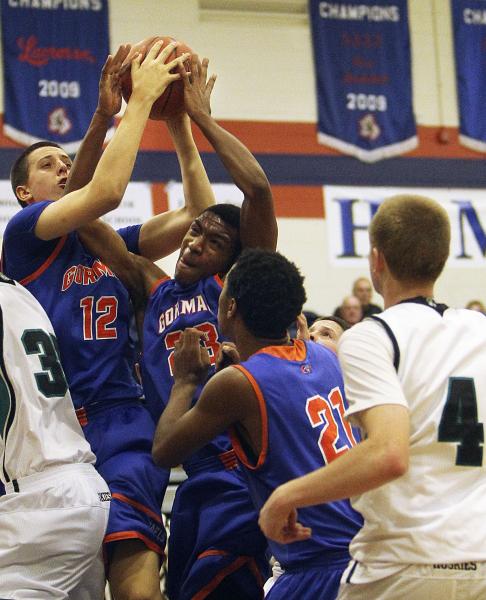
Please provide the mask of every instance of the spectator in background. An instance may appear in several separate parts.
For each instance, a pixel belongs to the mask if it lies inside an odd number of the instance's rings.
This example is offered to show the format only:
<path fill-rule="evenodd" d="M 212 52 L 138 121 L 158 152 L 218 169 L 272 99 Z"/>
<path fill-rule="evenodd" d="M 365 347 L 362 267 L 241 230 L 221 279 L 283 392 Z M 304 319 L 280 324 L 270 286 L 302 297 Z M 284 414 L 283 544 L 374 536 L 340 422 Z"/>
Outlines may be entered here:
<path fill-rule="evenodd" d="M 383 309 L 378 305 L 371 303 L 371 301 L 373 294 L 373 289 L 371 281 L 365 277 L 357 278 L 353 284 L 352 293 L 360 301 L 362 309 L 362 319 L 371 315 L 382 312 Z"/>
<path fill-rule="evenodd" d="M 357 323 L 362 320 L 363 316 L 363 311 L 362 306 L 360 301 L 357 297 L 353 295 L 349 295 L 344 298 L 340 306 L 335 310 L 334 315 L 341 318 L 345 321 L 351 326 Z"/>
<path fill-rule="evenodd" d="M 473 310 L 486 314 L 486 307 L 482 301 L 480 300 L 471 300 L 466 304 L 465 308 L 468 309 Z"/>

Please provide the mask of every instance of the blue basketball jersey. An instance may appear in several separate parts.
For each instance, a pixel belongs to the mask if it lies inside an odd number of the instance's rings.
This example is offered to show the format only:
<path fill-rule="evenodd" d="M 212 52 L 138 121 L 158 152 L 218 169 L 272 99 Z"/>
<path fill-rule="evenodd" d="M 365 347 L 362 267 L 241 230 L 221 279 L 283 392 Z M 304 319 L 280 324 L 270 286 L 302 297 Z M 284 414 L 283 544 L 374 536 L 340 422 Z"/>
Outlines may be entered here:
<path fill-rule="evenodd" d="M 173 384 L 173 356 L 175 345 L 185 328 L 194 327 L 206 334 L 204 344 L 210 354 L 211 364 L 213 365 L 222 340 L 217 325 L 218 300 L 222 289 L 222 282 L 218 276 L 212 276 L 184 288 L 174 279 L 164 279 L 157 284 L 150 297 L 146 308 L 143 329 L 143 353 L 141 362 L 143 386 L 147 405 L 157 421 L 168 402 Z M 228 451 L 231 447 L 229 439 L 226 435 L 222 435 L 194 455 L 193 460 Z M 196 390 L 195 399 L 199 396 L 200 390 Z M 213 366 L 210 375 L 215 371 Z"/>
<path fill-rule="evenodd" d="M 249 456 L 234 429 L 231 433 L 233 445 L 247 475 L 250 493 L 258 511 L 276 487 L 290 480 L 324 466 L 356 444 L 355 433 L 343 417 L 346 407 L 343 380 L 337 359 L 333 352 L 318 344 L 294 340 L 293 346 L 276 346 L 264 348 L 236 367 L 247 377 L 259 402 L 262 426 L 261 452 L 257 458 Z M 312 528 L 312 537 L 305 541 L 284 545 L 269 541 L 272 553 L 285 569 L 321 564 L 347 554 L 349 543 L 362 525 L 361 516 L 352 509 L 347 500 L 299 509 L 298 521 Z"/>
<path fill-rule="evenodd" d="M 22 283 L 37 299 L 45 309 L 56 331 L 62 364 L 68 380 L 75 407 L 87 406 L 97 401 L 140 397 L 141 389 L 133 377 L 133 348 L 129 336 L 129 298 L 126 289 L 111 271 L 99 260 L 89 254 L 82 245 L 75 231 L 61 238 L 45 241 L 36 237 L 34 232 L 39 216 L 51 201 L 42 201 L 30 205 L 17 213 L 8 223 L 3 240 L 3 267 L 6 274 Z"/>

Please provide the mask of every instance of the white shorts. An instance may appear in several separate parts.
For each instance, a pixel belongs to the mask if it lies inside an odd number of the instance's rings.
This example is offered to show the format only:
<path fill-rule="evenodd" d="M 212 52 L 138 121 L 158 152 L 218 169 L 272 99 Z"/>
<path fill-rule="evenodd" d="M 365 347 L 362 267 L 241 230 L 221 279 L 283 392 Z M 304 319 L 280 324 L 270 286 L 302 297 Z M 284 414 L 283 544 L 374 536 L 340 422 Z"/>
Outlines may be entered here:
<path fill-rule="evenodd" d="M 101 547 L 108 520 L 110 493 L 105 482 L 91 464 L 76 464 L 57 467 L 18 480 L 18 492 L 14 491 L 12 483 L 6 485 L 6 494 L 0 498 L 0 599 L 51 600 L 57 599 L 96 600 L 103 598 L 105 582 Z"/>
<path fill-rule="evenodd" d="M 486 562 L 471 562 L 452 564 L 422 565 L 410 565 L 396 573 L 375 581 L 356 583 L 346 583 L 344 575 L 339 590 L 338 600 L 408 600 L 412 599 L 417 600 L 486 600 Z"/>

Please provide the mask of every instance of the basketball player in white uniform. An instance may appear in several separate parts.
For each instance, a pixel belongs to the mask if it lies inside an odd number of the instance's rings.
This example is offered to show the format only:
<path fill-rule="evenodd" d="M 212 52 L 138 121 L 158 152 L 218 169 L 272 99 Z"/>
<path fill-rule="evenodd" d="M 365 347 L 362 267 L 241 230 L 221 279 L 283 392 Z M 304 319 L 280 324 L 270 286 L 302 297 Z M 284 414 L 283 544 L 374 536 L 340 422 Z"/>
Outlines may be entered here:
<path fill-rule="evenodd" d="M 486 596 L 486 464 L 484 448 L 484 430 L 486 419 L 486 316 L 462 309 L 450 309 L 433 301 L 434 285 L 448 257 L 451 230 L 445 210 L 432 200 L 415 196 L 397 196 L 384 201 L 370 225 L 370 266 L 373 283 L 385 302 L 385 312 L 356 325 L 343 335 L 338 346 L 350 407 L 346 415 L 364 430 L 363 442 L 327 467 L 278 488 L 261 512 L 260 523 L 266 535 L 279 541 L 302 539 L 311 534 L 304 524 L 295 523 L 295 508 L 348 496 L 364 518 L 364 526 L 350 545 L 352 560 L 341 582 L 339 600 L 484 600 Z"/>
<path fill-rule="evenodd" d="M 107 522 L 110 502 L 110 490 L 91 464 L 96 461 L 78 423 L 56 349 L 56 341 L 50 321 L 41 306 L 27 290 L 0 273 L 0 478 L 6 489 L 6 494 L 0 498 L 0 599 L 52 600 L 57 599 L 96 600 L 104 597 L 104 578 L 101 546 Z"/>

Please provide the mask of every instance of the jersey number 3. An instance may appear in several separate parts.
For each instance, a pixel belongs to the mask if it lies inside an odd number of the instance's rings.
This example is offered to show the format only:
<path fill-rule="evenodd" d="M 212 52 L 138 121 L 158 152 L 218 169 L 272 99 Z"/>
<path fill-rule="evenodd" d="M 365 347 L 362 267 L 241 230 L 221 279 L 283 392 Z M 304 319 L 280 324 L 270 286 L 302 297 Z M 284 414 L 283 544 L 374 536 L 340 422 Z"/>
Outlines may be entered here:
<path fill-rule="evenodd" d="M 481 466 L 483 459 L 484 427 L 478 420 L 476 392 L 473 378 L 450 378 L 448 393 L 438 430 L 438 442 L 459 442 L 457 447 L 455 464 L 459 466 Z"/>
<path fill-rule="evenodd" d="M 221 344 L 218 342 L 218 332 L 214 324 L 209 322 L 205 322 L 194 326 L 195 328 L 205 334 L 205 338 L 201 340 L 204 346 L 208 351 L 211 365 L 215 364 L 217 354 Z M 166 349 L 170 351 L 168 359 L 170 374 L 173 375 L 174 353 L 174 349 L 182 334 L 183 330 L 177 330 L 167 334 L 165 338 L 165 343 Z"/>

